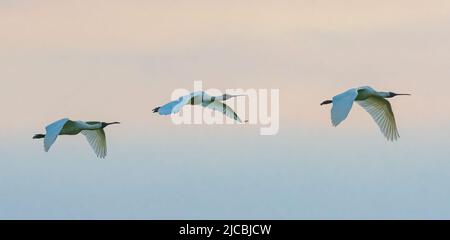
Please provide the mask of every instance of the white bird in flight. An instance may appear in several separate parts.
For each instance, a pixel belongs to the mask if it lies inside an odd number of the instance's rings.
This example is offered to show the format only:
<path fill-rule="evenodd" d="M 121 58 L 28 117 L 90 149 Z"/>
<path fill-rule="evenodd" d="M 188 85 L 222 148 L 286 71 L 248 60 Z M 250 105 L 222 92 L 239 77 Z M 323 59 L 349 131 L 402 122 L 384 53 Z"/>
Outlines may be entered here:
<path fill-rule="evenodd" d="M 178 99 L 168 103 L 160 107 L 153 108 L 153 113 L 158 113 L 161 115 L 168 115 L 178 113 L 182 107 L 188 104 L 193 105 L 199 105 L 222 113 L 228 117 L 242 124 L 242 121 L 234 111 L 222 101 L 224 101 L 234 97 L 244 96 L 246 95 L 236 95 L 224 94 L 220 96 L 211 96 L 203 91 L 198 91 L 185 96 L 183 96 Z"/>
<path fill-rule="evenodd" d="M 72 121 L 66 118 L 57 121 L 51 124 L 46 127 L 46 134 L 36 134 L 32 139 L 39 139 L 44 138 L 44 148 L 47 153 L 50 148 L 56 140 L 59 135 L 76 135 L 80 133 L 84 135 L 96 154 L 100 158 L 105 158 L 107 154 L 106 138 L 104 128 L 110 125 L 119 124 L 119 122 L 115 122 L 109 123 L 92 121 L 88 122 L 78 121 Z"/>
<path fill-rule="evenodd" d="M 391 98 L 402 95 L 411 95 L 409 94 L 398 94 L 391 92 L 376 92 L 373 88 L 366 86 L 367 87 L 354 88 L 336 96 L 331 100 L 327 100 L 321 103 L 320 105 L 333 104 L 331 112 L 331 118 L 333 126 L 339 125 L 342 121 L 346 119 L 355 101 L 368 112 L 377 124 L 384 135 L 388 140 L 392 141 L 396 140 L 400 137 L 397 128 L 393 111 L 390 103 L 385 98 Z"/>

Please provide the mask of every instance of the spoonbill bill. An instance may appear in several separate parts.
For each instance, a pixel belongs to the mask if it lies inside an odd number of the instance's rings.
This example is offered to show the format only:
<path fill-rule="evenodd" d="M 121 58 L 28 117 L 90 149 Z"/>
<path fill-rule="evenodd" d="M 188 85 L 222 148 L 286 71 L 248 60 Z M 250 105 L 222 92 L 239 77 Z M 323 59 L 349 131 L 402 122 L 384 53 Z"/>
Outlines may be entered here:
<path fill-rule="evenodd" d="M 106 138 L 104 128 L 110 125 L 117 124 L 121 124 L 118 122 L 114 122 L 110 123 L 93 121 L 86 122 L 80 121 L 73 121 L 66 118 L 54 122 L 46 127 L 46 134 L 36 134 L 32 139 L 40 139 L 44 138 L 44 148 L 47 153 L 50 148 L 54 143 L 59 135 L 76 135 L 80 133 L 84 135 L 94 151 L 99 158 L 105 158 L 107 154 Z"/>
<path fill-rule="evenodd" d="M 160 107 L 153 108 L 153 113 L 158 113 L 161 115 L 168 115 L 178 113 L 182 107 L 188 104 L 193 105 L 199 105 L 216 111 L 221 112 L 226 116 L 242 124 L 242 120 L 238 116 L 229 106 L 222 102 L 229 99 L 235 97 L 244 96 L 246 95 L 236 95 L 224 94 L 220 96 L 211 96 L 203 91 L 197 91 L 181 97 L 177 100 L 172 101 Z"/>
<path fill-rule="evenodd" d="M 339 125 L 342 121 L 346 119 L 355 101 L 370 114 L 374 121 L 376 122 L 384 136 L 390 141 L 396 140 L 400 137 L 397 128 L 393 111 L 390 103 L 386 98 L 392 98 L 396 96 L 407 95 L 411 94 L 399 94 L 391 92 L 379 92 L 370 87 L 366 86 L 365 87 L 355 88 L 349 90 L 336 96 L 331 100 L 327 100 L 321 103 L 321 105 L 333 104 L 331 111 L 331 119 L 333 126 Z"/>

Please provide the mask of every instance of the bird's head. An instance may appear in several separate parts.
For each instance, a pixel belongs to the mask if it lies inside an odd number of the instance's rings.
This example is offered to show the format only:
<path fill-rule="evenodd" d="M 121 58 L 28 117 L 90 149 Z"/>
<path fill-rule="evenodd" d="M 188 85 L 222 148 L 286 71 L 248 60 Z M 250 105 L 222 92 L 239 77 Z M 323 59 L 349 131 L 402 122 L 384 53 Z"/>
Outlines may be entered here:
<path fill-rule="evenodd" d="M 398 96 L 409 96 L 412 94 L 398 94 L 393 92 L 389 92 L 386 98 L 392 98 Z"/>
<path fill-rule="evenodd" d="M 119 122 L 113 122 L 109 123 L 104 122 L 100 123 L 102 124 L 102 128 L 104 128 L 110 125 L 119 124 L 121 123 Z"/>

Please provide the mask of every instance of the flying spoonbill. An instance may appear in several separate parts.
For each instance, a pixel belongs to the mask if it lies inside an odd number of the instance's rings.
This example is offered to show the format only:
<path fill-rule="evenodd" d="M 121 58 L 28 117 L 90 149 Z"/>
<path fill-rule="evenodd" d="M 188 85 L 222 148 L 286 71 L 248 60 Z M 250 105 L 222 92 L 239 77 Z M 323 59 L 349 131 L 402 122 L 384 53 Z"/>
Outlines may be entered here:
<path fill-rule="evenodd" d="M 161 115 L 168 115 L 178 113 L 182 107 L 188 104 L 193 105 L 200 105 L 207 108 L 217 111 L 221 112 L 228 117 L 240 123 L 242 123 L 241 119 L 238 116 L 231 108 L 221 101 L 224 101 L 234 97 L 244 96 L 246 95 L 236 95 L 224 94 L 220 96 L 211 96 L 203 91 L 197 91 L 185 96 L 183 96 L 178 99 L 168 103 L 160 107 L 153 108 L 153 113 L 158 113 Z"/>
<path fill-rule="evenodd" d="M 78 121 L 73 121 L 66 118 L 57 121 L 51 124 L 46 127 L 46 134 L 36 134 L 32 139 L 40 139 L 44 138 L 44 148 L 47 153 L 50 148 L 56 140 L 59 135 L 76 135 L 80 133 L 84 135 L 96 154 L 100 158 L 105 158 L 107 153 L 106 138 L 104 128 L 110 125 L 119 124 L 119 122 L 115 122 L 109 123 L 92 121 L 88 122 Z"/>
<path fill-rule="evenodd" d="M 354 88 L 336 96 L 331 100 L 327 100 L 321 103 L 320 105 L 333 104 L 331 111 L 331 118 L 333 126 L 339 125 L 342 121 L 346 119 L 355 101 L 368 112 L 377 124 L 384 135 L 388 140 L 392 141 L 396 140 L 400 137 L 398 133 L 394 115 L 391 105 L 385 98 L 392 98 L 396 96 L 407 95 L 411 94 L 399 94 L 391 92 L 379 92 L 370 87 L 366 86 L 367 87 Z"/>

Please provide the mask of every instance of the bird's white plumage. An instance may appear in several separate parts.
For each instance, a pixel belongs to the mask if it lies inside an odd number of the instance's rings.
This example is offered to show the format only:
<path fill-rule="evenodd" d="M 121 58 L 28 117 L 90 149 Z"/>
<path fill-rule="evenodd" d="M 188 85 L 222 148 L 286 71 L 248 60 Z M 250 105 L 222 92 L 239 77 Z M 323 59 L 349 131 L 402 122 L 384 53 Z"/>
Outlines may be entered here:
<path fill-rule="evenodd" d="M 351 89 L 347 91 L 334 97 L 333 98 L 333 104 L 331 112 L 331 118 L 333 126 L 335 126 L 339 125 L 342 121 L 346 119 L 349 113 L 358 94 L 358 89 Z"/>
<path fill-rule="evenodd" d="M 238 116 L 229 106 L 222 102 L 218 101 L 212 101 L 214 102 L 202 104 L 203 106 L 208 108 L 222 113 L 226 116 L 237 121 L 237 122 L 242 123 L 241 119 Z"/>
<path fill-rule="evenodd" d="M 193 97 L 195 97 L 199 96 L 203 94 L 203 92 L 195 92 L 188 95 L 183 96 L 181 97 L 177 100 L 172 101 L 164 105 L 159 108 L 158 113 L 161 115 L 168 115 L 178 113 L 181 109 L 184 106 L 190 102 Z"/>
<path fill-rule="evenodd" d="M 104 130 L 106 126 L 114 124 L 118 124 L 118 122 L 108 123 L 93 121 L 88 122 L 80 121 L 73 121 L 66 118 L 57 121 L 51 124 L 46 127 L 46 133 L 44 139 L 44 148 L 46 152 L 47 152 L 57 139 L 59 135 L 76 135 L 80 133 L 84 135 L 97 156 L 101 158 L 105 158 L 107 154 L 106 137 Z M 42 134 L 37 134 L 33 139 L 39 139 Z"/>
<path fill-rule="evenodd" d="M 161 115 L 169 115 L 176 112 L 173 111 L 175 106 L 177 106 L 178 103 L 179 105 L 180 99 L 178 99 L 170 102 L 162 106 L 158 109 L 158 113 Z"/>
<path fill-rule="evenodd" d="M 98 129 L 96 130 L 85 130 L 81 131 L 81 134 L 83 134 L 98 157 L 103 158 L 105 158 L 107 154 L 107 150 L 106 139 L 105 133 L 103 129 Z"/>
<path fill-rule="evenodd" d="M 223 103 L 224 97 L 220 96 L 214 97 L 209 95 L 203 91 L 197 91 L 199 92 L 194 92 L 188 95 L 181 97 L 177 100 L 172 101 L 160 107 L 157 111 L 161 115 L 168 115 L 178 113 L 182 107 L 188 104 L 197 105 L 201 104 L 203 106 L 222 113 L 228 117 L 237 121 L 241 123 L 241 119 L 237 115 L 230 107 Z M 228 95 L 228 99 L 232 97 L 242 96 L 244 95 Z"/>
<path fill-rule="evenodd" d="M 394 114 L 392 110 L 391 104 L 386 99 L 379 97 L 372 96 L 362 101 L 357 101 L 359 105 L 365 109 L 372 117 L 379 127 L 383 134 L 388 140 L 393 141 L 398 139 L 399 135 L 396 124 Z"/>
<path fill-rule="evenodd" d="M 178 113 L 181 109 L 184 106 L 192 101 L 193 101 L 196 103 L 201 103 L 202 99 L 205 95 L 205 93 L 201 91 L 197 92 L 194 92 L 188 95 L 184 96 L 179 99 L 179 103 L 173 108 L 173 113 Z"/>
<path fill-rule="evenodd" d="M 47 153 L 52 145 L 53 145 L 61 131 L 69 120 L 70 119 L 65 118 L 57 121 L 51 124 L 46 127 L 46 134 L 44 140 L 44 148 Z"/>
<path fill-rule="evenodd" d="M 347 91 L 334 97 L 332 101 L 333 105 L 331 113 L 331 117 L 333 126 L 336 126 L 346 119 L 355 101 L 370 114 L 373 119 L 377 124 L 385 137 L 391 141 L 397 140 L 399 137 L 394 115 L 391 105 L 385 98 L 389 98 L 398 95 L 406 95 L 404 94 L 393 94 L 389 92 L 377 92 L 372 88 L 367 86 L 365 87 L 355 88 Z"/>

